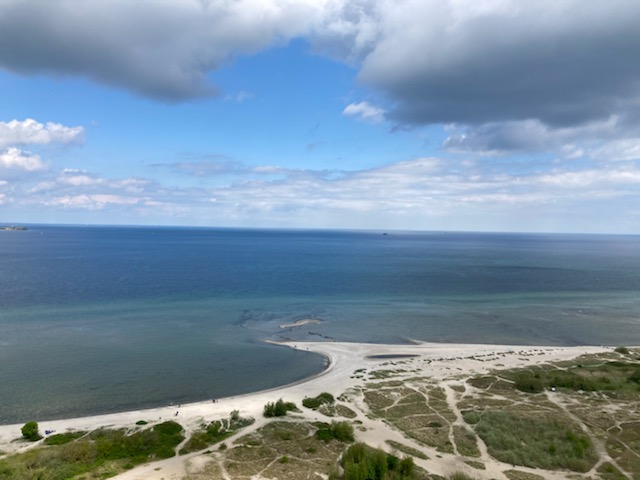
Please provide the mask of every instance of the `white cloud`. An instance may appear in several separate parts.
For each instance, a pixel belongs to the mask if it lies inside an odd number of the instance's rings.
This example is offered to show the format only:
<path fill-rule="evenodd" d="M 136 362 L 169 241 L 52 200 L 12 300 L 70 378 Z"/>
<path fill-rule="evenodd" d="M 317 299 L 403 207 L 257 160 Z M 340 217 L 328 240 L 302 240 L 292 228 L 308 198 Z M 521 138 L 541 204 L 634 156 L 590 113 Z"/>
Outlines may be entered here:
<path fill-rule="evenodd" d="M 365 101 L 357 103 L 352 103 L 346 106 L 341 114 L 348 116 L 353 116 L 361 120 L 362 120 L 374 123 L 380 123 L 384 121 L 385 110 L 370 104 Z"/>
<path fill-rule="evenodd" d="M 78 126 L 74 127 L 68 127 L 57 123 L 49 122 L 43 124 L 32 119 L 27 119 L 23 121 L 14 120 L 7 122 L 0 122 L 0 148 L 10 146 L 59 143 L 57 144 L 63 144 L 78 143 L 84 140 L 84 129 Z"/>
<path fill-rule="evenodd" d="M 8 169 L 14 169 L 23 170 L 31 172 L 45 169 L 45 164 L 38 155 L 33 154 L 26 152 L 14 147 L 9 147 L 2 153 L 0 153 L 0 167 Z"/>
<path fill-rule="evenodd" d="M 139 198 L 110 194 L 83 194 L 79 195 L 68 195 L 59 197 L 55 197 L 44 204 L 48 206 L 94 210 L 100 210 L 110 205 L 125 206 L 135 205 L 141 202 Z"/>
<path fill-rule="evenodd" d="M 629 139 L 624 139 L 608 142 L 602 146 L 594 149 L 589 153 L 594 158 L 606 161 L 631 161 L 640 160 L 640 138 L 633 138 Z"/>

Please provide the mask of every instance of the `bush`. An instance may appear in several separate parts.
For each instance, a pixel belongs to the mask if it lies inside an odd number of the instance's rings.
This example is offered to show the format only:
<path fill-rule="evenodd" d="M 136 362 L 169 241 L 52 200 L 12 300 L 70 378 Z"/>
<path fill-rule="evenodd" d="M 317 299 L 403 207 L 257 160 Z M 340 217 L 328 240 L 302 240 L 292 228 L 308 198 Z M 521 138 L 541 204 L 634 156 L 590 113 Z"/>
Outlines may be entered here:
<path fill-rule="evenodd" d="M 537 376 L 528 372 L 522 372 L 516 377 L 515 382 L 515 387 L 519 390 L 528 393 L 538 393 L 543 392 L 544 388 L 542 380 Z"/>
<path fill-rule="evenodd" d="M 284 402 L 283 399 L 279 399 L 276 403 L 270 402 L 265 405 L 263 413 L 265 417 L 276 417 L 285 416 L 288 411 L 292 411 L 297 410 L 295 403 L 291 402 Z"/>
<path fill-rule="evenodd" d="M 20 429 L 24 438 L 30 441 L 36 441 L 41 439 L 42 437 L 39 432 L 38 426 L 37 422 L 33 421 L 29 421 Z"/>
<path fill-rule="evenodd" d="M 628 355 L 630 352 L 628 348 L 624 346 L 620 346 L 616 348 L 615 349 L 614 351 L 621 354 Z"/>
<path fill-rule="evenodd" d="M 330 424 L 321 423 L 317 424 L 318 428 L 316 432 L 316 438 L 324 442 L 328 442 L 334 439 L 343 442 L 354 442 L 354 430 L 352 425 L 345 421 L 334 421 Z"/>
<path fill-rule="evenodd" d="M 330 393 L 324 392 L 313 398 L 305 398 L 302 402 L 303 406 L 307 408 L 315 410 L 319 408 L 322 404 L 332 404 L 336 401 Z"/>
<path fill-rule="evenodd" d="M 372 480 L 410 480 L 415 479 L 413 458 L 408 457 L 401 460 L 393 455 L 387 454 L 384 451 L 372 448 L 363 444 L 359 443 L 348 448 L 341 461 L 344 471 L 343 480 L 359 480 L 363 479 Z"/>

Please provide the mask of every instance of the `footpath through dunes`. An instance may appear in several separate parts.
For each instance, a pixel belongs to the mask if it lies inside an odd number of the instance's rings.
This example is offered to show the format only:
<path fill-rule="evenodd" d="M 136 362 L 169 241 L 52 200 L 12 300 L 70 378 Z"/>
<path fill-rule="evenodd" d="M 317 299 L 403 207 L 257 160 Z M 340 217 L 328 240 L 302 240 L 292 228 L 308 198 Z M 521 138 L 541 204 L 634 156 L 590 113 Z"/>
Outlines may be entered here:
<path fill-rule="evenodd" d="M 41 431 L 91 431 L 105 427 L 136 432 L 172 419 L 184 428 L 184 438 L 174 450 L 183 454 L 163 459 L 147 458 L 137 463 L 112 460 L 110 473 L 121 479 L 269 479 L 327 478 L 333 472 L 340 479 L 339 459 L 352 440 L 336 433 L 352 427 L 355 441 L 385 451 L 392 466 L 392 458 L 411 457 L 414 468 L 410 478 L 439 479 L 460 478 L 526 480 L 553 479 L 636 479 L 640 470 L 640 350 L 597 347 L 549 347 L 437 344 L 385 345 L 330 342 L 323 343 L 293 342 L 286 346 L 327 356 L 329 366 L 322 374 L 303 382 L 268 391 L 204 402 L 158 409 L 40 423 Z M 41 444 L 16 441 L 22 425 L 0 426 L 0 472 L 17 462 L 23 453 L 37 452 Z M 264 418 L 264 405 L 279 401 L 296 406 L 277 418 Z M 143 426 L 134 425 L 141 420 L 149 423 Z"/>

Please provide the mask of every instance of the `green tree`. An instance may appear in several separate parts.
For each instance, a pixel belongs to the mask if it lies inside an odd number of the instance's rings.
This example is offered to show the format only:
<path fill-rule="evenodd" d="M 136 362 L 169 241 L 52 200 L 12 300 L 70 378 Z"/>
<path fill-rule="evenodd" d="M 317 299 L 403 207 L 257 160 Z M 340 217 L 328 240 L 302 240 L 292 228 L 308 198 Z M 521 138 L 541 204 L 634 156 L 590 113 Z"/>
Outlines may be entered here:
<path fill-rule="evenodd" d="M 38 426 L 37 422 L 33 421 L 29 421 L 22 427 L 21 431 L 24 438 L 30 441 L 36 441 L 42 438 L 38 430 Z"/>

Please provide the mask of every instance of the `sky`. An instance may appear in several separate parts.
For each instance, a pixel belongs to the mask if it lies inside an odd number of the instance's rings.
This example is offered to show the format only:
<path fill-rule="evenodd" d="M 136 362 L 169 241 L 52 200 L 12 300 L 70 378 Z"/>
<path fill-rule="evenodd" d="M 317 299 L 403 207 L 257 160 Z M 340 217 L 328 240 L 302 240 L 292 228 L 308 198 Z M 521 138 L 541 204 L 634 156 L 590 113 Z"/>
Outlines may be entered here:
<path fill-rule="evenodd" d="M 0 0 L 0 223 L 161 225 L 283 228 L 614 233 L 640 234 L 640 4 L 633 0 L 295 0 Z"/>

